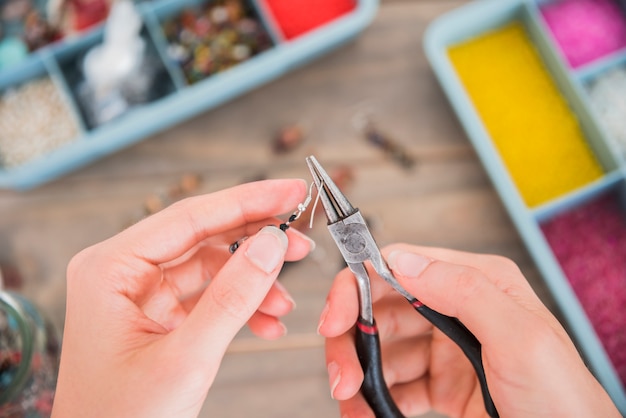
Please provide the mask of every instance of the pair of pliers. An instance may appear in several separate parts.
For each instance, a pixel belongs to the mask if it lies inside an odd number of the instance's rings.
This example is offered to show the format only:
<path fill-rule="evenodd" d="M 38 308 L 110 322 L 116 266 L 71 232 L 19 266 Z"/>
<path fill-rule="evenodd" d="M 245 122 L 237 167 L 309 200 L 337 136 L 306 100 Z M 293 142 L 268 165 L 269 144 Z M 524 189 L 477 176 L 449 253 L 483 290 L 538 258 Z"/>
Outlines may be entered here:
<path fill-rule="evenodd" d="M 370 281 L 364 262 L 369 261 L 376 272 L 410 303 L 417 311 L 458 345 L 470 361 L 478 377 L 486 410 L 491 417 L 499 417 L 489 392 L 481 356 L 481 344 L 477 339 L 457 318 L 446 316 L 427 307 L 402 287 L 392 274 L 384 259 L 359 210 L 353 207 L 319 163 L 312 155 L 305 159 L 315 182 L 328 222 L 328 228 L 348 267 L 355 276 L 358 288 L 359 306 L 359 317 L 356 326 L 355 346 L 365 376 L 360 390 L 377 418 L 397 418 L 403 416 L 392 399 L 383 377 L 379 336 L 373 313 L 370 285 Z"/>

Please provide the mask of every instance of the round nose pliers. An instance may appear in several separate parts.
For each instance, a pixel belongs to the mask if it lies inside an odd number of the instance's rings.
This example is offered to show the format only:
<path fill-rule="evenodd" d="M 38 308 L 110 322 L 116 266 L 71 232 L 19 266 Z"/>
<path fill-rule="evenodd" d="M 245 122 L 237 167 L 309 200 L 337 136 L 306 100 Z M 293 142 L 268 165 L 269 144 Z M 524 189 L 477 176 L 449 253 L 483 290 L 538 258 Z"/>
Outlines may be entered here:
<path fill-rule="evenodd" d="M 369 261 L 376 272 L 410 303 L 417 311 L 458 345 L 467 357 L 475 370 L 480 384 L 487 413 L 492 417 L 499 417 L 489 392 L 482 362 L 480 342 L 457 318 L 446 316 L 427 307 L 402 287 L 392 274 L 384 259 L 359 210 L 353 207 L 313 155 L 305 160 L 310 170 L 328 221 L 328 228 L 348 267 L 355 276 L 358 288 L 359 304 L 359 317 L 357 321 L 355 343 L 364 376 L 361 391 L 377 418 L 399 418 L 403 416 L 392 399 L 383 377 L 379 336 L 373 313 L 370 285 L 370 281 L 364 262 Z"/>

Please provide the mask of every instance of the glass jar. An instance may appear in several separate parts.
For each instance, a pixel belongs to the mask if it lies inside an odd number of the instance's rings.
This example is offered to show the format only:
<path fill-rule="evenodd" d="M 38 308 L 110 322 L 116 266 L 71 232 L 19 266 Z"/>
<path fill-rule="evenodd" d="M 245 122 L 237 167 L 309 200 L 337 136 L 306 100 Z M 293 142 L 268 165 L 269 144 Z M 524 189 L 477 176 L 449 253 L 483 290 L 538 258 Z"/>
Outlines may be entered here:
<path fill-rule="evenodd" d="M 56 332 L 49 322 L 45 320 L 32 303 L 19 294 L 0 290 L 0 417 L 18 417 L 37 418 L 50 416 L 56 383 L 60 353 L 59 339 Z"/>

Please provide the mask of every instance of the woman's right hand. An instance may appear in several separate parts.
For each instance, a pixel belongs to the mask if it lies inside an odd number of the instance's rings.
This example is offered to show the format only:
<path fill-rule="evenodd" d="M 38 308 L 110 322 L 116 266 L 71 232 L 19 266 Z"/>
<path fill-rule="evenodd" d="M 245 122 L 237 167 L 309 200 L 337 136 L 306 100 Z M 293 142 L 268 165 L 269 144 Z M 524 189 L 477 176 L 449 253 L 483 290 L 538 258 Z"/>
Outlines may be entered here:
<path fill-rule="evenodd" d="M 508 259 L 496 256 L 473 254 L 450 250 L 397 244 L 384 249 L 383 253 L 394 275 L 405 289 L 426 305 L 443 314 L 457 318 L 481 341 L 483 362 L 490 392 L 501 417 L 621 417 L 605 391 L 590 373 L 564 329 L 537 297 L 516 265 Z M 381 338 L 384 376 L 396 403 L 405 415 L 417 415 L 434 410 L 452 417 L 487 417 L 476 374 L 459 347 L 417 313 L 410 304 L 370 269 L 375 315 Z M 339 401 L 342 418 L 374 416 L 359 391 L 364 376 L 355 351 L 353 328 L 358 316 L 357 287 L 353 276 L 347 268 L 337 276 L 320 321 L 319 332 L 327 338 L 326 353 L 332 396 Z"/>

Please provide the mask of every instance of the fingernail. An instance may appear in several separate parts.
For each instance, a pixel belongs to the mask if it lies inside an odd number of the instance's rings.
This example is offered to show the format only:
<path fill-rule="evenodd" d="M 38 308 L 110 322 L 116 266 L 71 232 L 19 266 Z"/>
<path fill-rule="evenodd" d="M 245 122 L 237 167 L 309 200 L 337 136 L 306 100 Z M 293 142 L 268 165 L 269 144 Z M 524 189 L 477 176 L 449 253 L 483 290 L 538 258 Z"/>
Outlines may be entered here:
<path fill-rule="evenodd" d="M 279 324 L 282 330 L 282 332 L 281 336 L 285 336 L 288 332 L 288 330 L 285 324 L 281 322 L 279 322 Z"/>
<path fill-rule="evenodd" d="M 304 235 L 307 240 L 308 240 L 310 248 L 309 251 L 309 253 L 314 251 L 316 247 L 316 242 L 308 236 Z"/>
<path fill-rule="evenodd" d="M 296 302 L 291 296 L 288 291 L 279 281 L 275 281 L 274 285 L 281 293 L 284 299 L 290 303 L 293 310 L 296 306 Z"/>
<path fill-rule="evenodd" d="M 341 380 L 341 370 L 339 366 L 336 362 L 332 361 L 327 366 L 328 373 L 329 377 L 330 389 L 331 398 L 335 399 L 334 393 Z"/>
<path fill-rule="evenodd" d="M 432 260 L 417 254 L 405 251 L 398 250 L 391 252 L 387 259 L 390 268 L 397 274 L 410 278 L 416 278 L 421 274 L 432 261 Z"/>
<path fill-rule="evenodd" d="M 296 234 L 300 236 L 306 240 L 309 244 L 309 253 L 315 250 L 316 246 L 316 245 L 315 241 L 304 233 L 296 229 L 292 229 L 292 233 Z"/>
<path fill-rule="evenodd" d="M 320 318 L 317 329 L 317 333 L 320 334 L 320 330 L 324 323 L 328 314 L 329 310 L 329 304 L 327 301 L 324 307 L 320 316 Z"/>
<path fill-rule="evenodd" d="M 274 226 L 267 226 L 262 228 L 250 243 L 245 254 L 248 259 L 255 265 L 265 272 L 270 273 L 274 271 L 282 262 L 288 243 L 287 237 L 284 232 Z"/>

